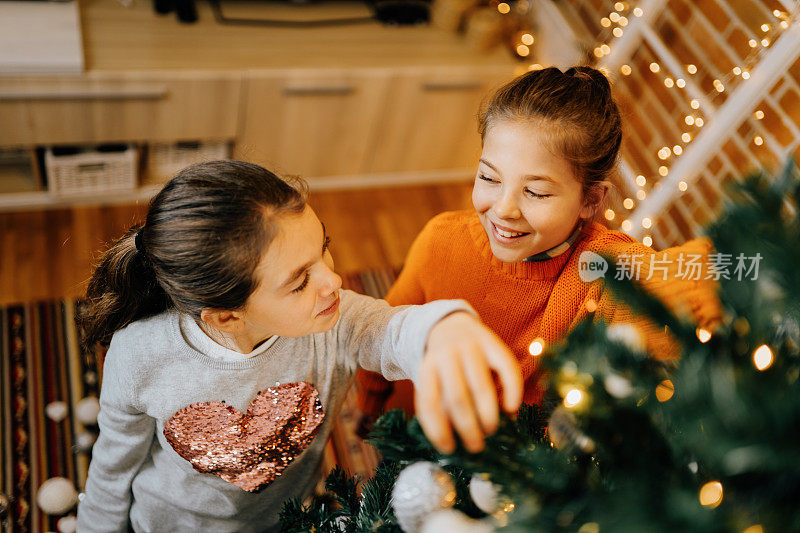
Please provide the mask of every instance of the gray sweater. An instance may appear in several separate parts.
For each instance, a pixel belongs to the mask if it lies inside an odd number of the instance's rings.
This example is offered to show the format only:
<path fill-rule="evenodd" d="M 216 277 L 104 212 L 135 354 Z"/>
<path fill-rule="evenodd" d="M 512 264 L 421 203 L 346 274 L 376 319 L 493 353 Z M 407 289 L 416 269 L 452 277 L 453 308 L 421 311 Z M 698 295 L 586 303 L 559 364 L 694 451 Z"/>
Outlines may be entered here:
<path fill-rule="evenodd" d="M 306 497 L 313 488 L 323 449 L 357 366 L 382 373 L 387 379 L 416 379 L 429 330 L 438 320 L 457 310 L 473 311 L 466 302 L 455 300 L 437 301 L 421 306 L 390 307 L 385 302 L 342 289 L 339 322 L 329 331 L 297 338 L 279 338 L 259 354 L 237 360 L 235 353 L 216 344 L 216 350 L 228 354 L 209 354 L 181 328 L 181 315 L 170 311 L 132 324 L 114 334 L 105 362 L 98 420 L 100 435 L 94 447 L 84 498 L 78 508 L 78 532 L 121 531 L 213 532 L 269 531 L 276 528 L 282 502 L 291 497 Z M 313 441 L 276 480 L 258 493 L 249 493 L 211 473 L 199 473 L 170 446 L 163 434 L 164 424 L 179 410 L 196 402 L 223 401 L 244 413 L 257 393 L 276 384 L 305 381 L 316 386 L 326 417 Z"/>

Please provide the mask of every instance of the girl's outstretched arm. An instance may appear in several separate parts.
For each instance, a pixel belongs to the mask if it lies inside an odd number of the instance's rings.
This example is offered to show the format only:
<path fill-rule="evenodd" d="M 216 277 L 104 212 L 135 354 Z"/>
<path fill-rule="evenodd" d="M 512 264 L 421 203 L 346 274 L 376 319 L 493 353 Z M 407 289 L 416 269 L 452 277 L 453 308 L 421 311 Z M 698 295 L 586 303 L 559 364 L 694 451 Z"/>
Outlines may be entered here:
<path fill-rule="evenodd" d="M 129 377 L 119 375 L 117 359 L 126 355 L 115 351 L 113 340 L 103 367 L 103 384 L 100 397 L 101 408 L 98 418 L 100 433 L 92 451 L 92 457 L 85 489 L 85 496 L 78 508 L 78 532 L 127 532 L 129 528 L 129 512 L 132 499 L 131 488 L 133 479 L 148 455 L 154 438 L 155 420 L 136 409 L 131 399 L 136 397 Z"/>

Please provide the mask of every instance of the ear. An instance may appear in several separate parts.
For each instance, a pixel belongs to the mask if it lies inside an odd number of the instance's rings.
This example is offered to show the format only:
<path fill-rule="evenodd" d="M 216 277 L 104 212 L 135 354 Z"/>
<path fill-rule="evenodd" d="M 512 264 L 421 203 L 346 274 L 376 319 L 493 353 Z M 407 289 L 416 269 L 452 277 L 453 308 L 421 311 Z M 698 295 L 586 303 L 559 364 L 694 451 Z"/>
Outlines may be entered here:
<path fill-rule="evenodd" d="M 238 332 L 244 327 L 244 322 L 240 313 L 233 311 L 206 308 L 201 311 L 200 318 L 210 327 L 220 331 L 233 334 Z"/>
<path fill-rule="evenodd" d="M 611 182 L 607 181 L 601 181 L 594 184 L 586 194 L 584 200 L 584 204 L 580 213 L 580 217 L 584 219 L 591 219 L 599 208 L 604 202 L 612 186 Z"/>

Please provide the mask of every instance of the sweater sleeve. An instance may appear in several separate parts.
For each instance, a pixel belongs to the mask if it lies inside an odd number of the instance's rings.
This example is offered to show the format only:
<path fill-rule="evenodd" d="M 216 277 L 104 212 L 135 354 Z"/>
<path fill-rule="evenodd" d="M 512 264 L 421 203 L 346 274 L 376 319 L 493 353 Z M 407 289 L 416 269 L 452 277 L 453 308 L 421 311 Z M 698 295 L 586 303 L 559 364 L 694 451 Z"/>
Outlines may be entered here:
<path fill-rule="evenodd" d="M 78 509 L 78 532 L 127 532 L 129 528 L 129 511 L 132 499 L 131 487 L 133 479 L 148 456 L 155 432 L 155 420 L 137 409 L 133 400 L 136 396 L 132 389 L 133 377 L 124 364 L 125 352 L 113 339 L 105 360 L 103 371 L 103 380 L 99 402 L 101 407 L 98 417 L 99 436 L 92 450 L 92 457 L 85 489 L 85 496 Z"/>
<path fill-rule="evenodd" d="M 433 234 L 433 221 L 430 221 L 413 242 L 406 259 L 405 265 L 397 279 L 385 297 L 386 301 L 392 306 L 403 305 L 417 305 L 425 303 L 425 297 L 421 282 L 422 276 L 426 269 L 427 258 Z M 381 374 L 360 369 L 356 375 L 357 389 L 357 405 L 361 411 L 368 415 L 377 416 L 383 411 L 386 402 L 393 390 L 393 384 L 384 378 Z"/>
<path fill-rule="evenodd" d="M 443 318 L 455 312 L 463 311 L 478 316 L 470 305 L 462 300 L 440 300 L 419 306 L 406 306 L 390 307 L 387 302 L 343 289 L 340 319 L 338 326 L 338 352 L 346 355 L 348 369 L 354 373 L 357 367 L 380 373 L 389 380 L 410 379 L 415 382 L 431 328 Z"/>
<path fill-rule="evenodd" d="M 683 245 L 657 252 L 640 243 L 630 243 L 624 249 L 625 261 L 640 261 L 638 279 L 643 288 L 658 298 L 675 314 L 691 321 L 701 327 L 712 331 L 723 321 L 723 311 L 718 295 L 719 285 L 708 269 L 709 256 L 713 253 L 713 245 L 708 238 L 690 240 Z M 677 357 L 679 350 L 677 342 L 667 331 L 657 326 L 648 318 L 636 315 L 624 303 L 614 300 L 609 291 L 604 290 L 598 306 L 604 319 L 609 323 L 628 323 L 637 327 L 645 339 L 648 352 L 657 358 L 666 359 Z M 697 265 L 696 271 L 691 265 Z"/>

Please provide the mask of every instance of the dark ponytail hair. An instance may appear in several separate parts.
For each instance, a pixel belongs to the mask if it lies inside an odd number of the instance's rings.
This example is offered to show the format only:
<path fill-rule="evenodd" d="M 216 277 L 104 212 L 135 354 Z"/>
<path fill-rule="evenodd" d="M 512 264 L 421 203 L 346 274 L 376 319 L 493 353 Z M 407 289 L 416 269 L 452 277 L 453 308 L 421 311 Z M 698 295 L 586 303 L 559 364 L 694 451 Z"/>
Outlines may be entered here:
<path fill-rule="evenodd" d="M 204 308 L 235 310 L 243 307 L 258 283 L 255 270 L 264 252 L 276 233 L 275 217 L 285 213 L 301 213 L 306 206 L 306 187 L 301 180 L 294 178 L 291 184 L 258 165 L 237 161 L 215 161 L 191 166 L 178 173 L 152 200 L 144 224 L 134 226 L 104 254 L 90 280 L 86 295 L 88 303 L 79 315 L 84 347 L 89 349 L 97 343 L 107 344 L 114 332 L 137 320 L 152 316 L 171 308 L 198 318 Z"/>
<path fill-rule="evenodd" d="M 562 156 L 572 165 L 576 176 L 581 182 L 584 195 L 591 194 L 594 185 L 610 178 L 616 163 L 622 136 L 620 112 L 612 96 L 610 83 L 604 74 L 598 70 L 587 66 L 571 67 L 564 72 L 554 67 L 531 71 L 516 78 L 496 91 L 484 107 L 479 117 L 479 131 L 483 140 L 488 129 L 498 120 L 529 121 L 541 126 L 541 131 L 547 136 L 554 151 Z"/>

